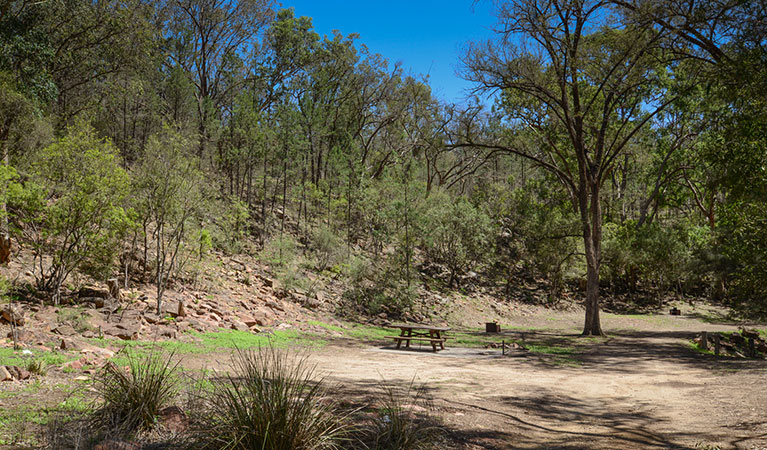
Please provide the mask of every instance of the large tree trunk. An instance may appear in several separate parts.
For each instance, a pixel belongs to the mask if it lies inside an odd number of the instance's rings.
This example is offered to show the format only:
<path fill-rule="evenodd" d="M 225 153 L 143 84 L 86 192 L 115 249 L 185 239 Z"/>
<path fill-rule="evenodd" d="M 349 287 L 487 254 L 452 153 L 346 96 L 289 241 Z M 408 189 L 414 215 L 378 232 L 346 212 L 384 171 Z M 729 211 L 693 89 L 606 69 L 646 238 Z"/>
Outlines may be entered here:
<path fill-rule="evenodd" d="M 581 212 L 587 268 L 586 297 L 586 312 L 583 335 L 588 336 L 603 336 L 599 313 L 599 294 L 602 227 L 602 215 L 598 183 L 589 183 L 589 192 L 580 193 L 588 200 L 579 202 L 582 208 L 586 206 L 587 210 Z"/>

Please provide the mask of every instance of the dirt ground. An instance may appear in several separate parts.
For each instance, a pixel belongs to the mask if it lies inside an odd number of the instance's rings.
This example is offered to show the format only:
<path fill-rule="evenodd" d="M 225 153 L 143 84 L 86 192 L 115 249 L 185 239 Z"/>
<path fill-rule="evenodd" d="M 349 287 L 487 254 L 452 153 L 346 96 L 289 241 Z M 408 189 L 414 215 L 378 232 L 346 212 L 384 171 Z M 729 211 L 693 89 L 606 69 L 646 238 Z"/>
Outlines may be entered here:
<path fill-rule="evenodd" d="M 689 342 L 699 331 L 730 331 L 739 328 L 717 317 L 717 312 L 683 305 L 683 315 L 652 314 L 620 315 L 604 313 L 602 319 L 606 338 L 579 338 L 582 311 L 522 311 L 503 320 L 504 335 L 513 340 L 568 352 L 529 352 L 522 356 L 501 356 L 501 349 L 448 345 L 446 350 L 432 354 L 429 346 L 399 351 L 379 337 L 368 341 L 347 337 L 331 337 L 328 344 L 309 351 L 296 346 L 296 352 L 308 352 L 308 357 L 341 400 L 352 406 L 372 405 L 383 384 L 405 387 L 413 383 L 425 386 L 446 441 L 440 448 L 473 449 L 730 449 L 767 450 L 767 361 L 716 357 L 694 351 Z M 70 388 L 79 384 L 87 390 L 88 382 L 77 382 L 76 374 L 56 372 L 43 378 L 37 390 L 29 390 L 37 384 L 13 386 L 26 392 L 17 396 L 0 385 L 0 409 L 24 406 L 35 409 L 45 404 L 58 404 Z M 192 370 L 202 368 L 227 370 L 228 354 L 185 355 L 183 365 Z M 476 332 L 476 339 L 481 343 L 485 334 Z"/>
<path fill-rule="evenodd" d="M 426 386 L 445 430 L 459 448 L 530 449 L 767 449 L 767 362 L 718 358 L 693 351 L 688 342 L 697 332 L 727 330 L 737 327 L 705 323 L 690 317 L 651 316 L 643 317 L 607 315 L 603 321 L 608 339 L 584 339 L 575 337 L 580 315 L 559 314 L 558 326 L 543 330 L 511 331 L 509 337 L 541 341 L 571 341 L 577 350 L 572 360 L 562 362 L 545 355 L 530 354 L 523 357 L 502 357 L 499 350 L 449 348 L 437 355 L 426 349 L 405 351 L 386 346 L 357 347 L 348 345 L 330 346 L 314 352 L 310 359 L 346 396 L 362 398 L 378 389 L 382 380 L 392 384 L 407 385 L 413 380 Z"/>

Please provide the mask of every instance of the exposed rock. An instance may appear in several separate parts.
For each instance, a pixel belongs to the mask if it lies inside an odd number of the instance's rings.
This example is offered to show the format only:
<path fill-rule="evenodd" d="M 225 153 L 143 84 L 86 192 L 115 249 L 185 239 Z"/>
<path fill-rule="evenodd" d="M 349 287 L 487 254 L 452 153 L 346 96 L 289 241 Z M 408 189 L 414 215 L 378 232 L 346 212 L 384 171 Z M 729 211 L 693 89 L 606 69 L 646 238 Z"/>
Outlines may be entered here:
<path fill-rule="evenodd" d="M 249 332 L 251 328 L 244 323 L 238 320 L 236 320 L 232 322 L 231 329 L 240 331 Z"/>
<path fill-rule="evenodd" d="M 25 323 L 24 313 L 22 309 L 16 305 L 5 305 L 0 313 L 2 318 L 5 322 L 13 324 L 17 326 L 23 326 Z"/>
<path fill-rule="evenodd" d="M 8 332 L 7 337 L 12 340 L 18 343 L 22 343 L 31 342 L 35 339 L 35 335 L 30 331 L 26 329 L 16 329 Z"/>
<path fill-rule="evenodd" d="M 105 298 L 101 297 L 81 297 L 80 300 L 82 303 L 86 303 L 91 304 L 96 308 L 103 308 L 105 305 Z"/>
<path fill-rule="evenodd" d="M 77 331 L 70 324 L 66 323 L 59 325 L 51 331 L 56 334 L 58 334 L 64 336 L 72 336 L 77 334 Z"/>
<path fill-rule="evenodd" d="M 132 325 L 120 323 L 116 325 L 104 327 L 102 331 L 104 334 L 117 337 L 123 340 L 137 340 L 141 328 L 137 325 Z"/>
<path fill-rule="evenodd" d="M 109 291 L 107 290 L 89 286 L 85 286 L 80 289 L 77 296 L 81 299 L 89 297 L 98 297 L 104 299 L 109 298 Z"/>
<path fill-rule="evenodd" d="M 150 313 L 145 313 L 143 317 L 146 322 L 150 324 L 156 324 L 162 321 L 162 318 L 157 315 L 158 314 Z"/>
<path fill-rule="evenodd" d="M 62 339 L 59 347 L 63 350 L 73 351 L 74 350 L 79 350 L 82 348 L 81 347 L 78 343 L 71 339 L 63 338 L 65 339 Z"/>
<path fill-rule="evenodd" d="M 176 330 L 169 327 L 164 327 L 159 330 L 159 332 L 160 336 L 172 339 L 175 339 L 177 336 L 177 332 Z"/>
<path fill-rule="evenodd" d="M 16 380 L 25 380 L 30 378 L 30 373 L 24 369 L 16 366 L 5 366 L 6 371 Z"/>
<path fill-rule="evenodd" d="M 67 368 L 75 370 L 81 370 L 84 366 L 85 364 L 83 360 L 75 360 L 66 363 L 62 365 L 63 368 Z"/>
<path fill-rule="evenodd" d="M 266 302 L 266 306 L 279 311 L 284 312 L 284 309 L 282 305 L 281 305 L 277 302 L 273 300 L 270 300 Z"/>
<path fill-rule="evenodd" d="M 186 312 L 182 301 L 167 301 L 163 302 L 161 310 L 162 310 L 163 315 L 168 315 L 175 318 L 181 316 L 179 317 L 184 317 L 186 314 Z"/>
<path fill-rule="evenodd" d="M 85 346 L 81 351 L 81 353 L 87 356 L 92 354 L 94 357 L 107 359 L 112 357 L 116 354 L 114 351 L 104 348 L 93 346 Z"/>
<path fill-rule="evenodd" d="M 263 309 L 258 310 L 253 312 L 252 315 L 252 324 L 245 321 L 246 325 L 251 326 L 251 327 L 256 325 L 260 326 L 265 327 L 271 326 L 274 322 L 274 314 Z"/>
<path fill-rule="evenodd" d="M 13 381 L 14 379 L 12 375 L 10 373 L 4 366 L 0 366 L 0 381 Z"/>

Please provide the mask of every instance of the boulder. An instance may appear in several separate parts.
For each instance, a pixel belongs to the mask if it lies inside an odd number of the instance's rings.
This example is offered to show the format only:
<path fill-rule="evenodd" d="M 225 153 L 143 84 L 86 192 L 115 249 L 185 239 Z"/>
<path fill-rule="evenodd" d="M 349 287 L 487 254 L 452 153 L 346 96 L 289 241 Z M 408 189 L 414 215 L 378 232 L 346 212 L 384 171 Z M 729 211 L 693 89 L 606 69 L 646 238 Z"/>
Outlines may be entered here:
<path fill-rule="evenodd" d="M 106 335 L 117 337 L 123 340 L 137 340 L 140 329 L 139 325 L 134 325 L 121 323 L 116 325 L 104 327 L 102 331 Z"/>
<path fill-rule="evenodd" d="M 61 341 L 59 348 L 63 350 L 72 351 L 77 351 L 81 350 L 81 346 L 78 343 L 71 339 L 65 338 L 64 337 Z"/>
<path fill-rule="evenodd" d="M 13 381 L 14 379 L 12 375 L 10 373 L 4 366 L 0 366 L 0 382 L 3 381 Z"/>
<path fill-rule="evenodd" d="M 90 286 L 84 286 L 79 290 L 78 295 L 79 299 L 96 297 L 99 298 L 106 299 L 110 297 L 109 290 Z"/>
<path fill-rule="evenodd" d="M 54 333 L 63 336 L 72 336 L 77 334 L 77 331 L 70 324 L 66 323 L 62 324 L 60 324 L 55 328 L 51 331 Z"/>
<path fill-rule="evenodd" d="M 20 328 L 16 329 L 8 332 L 7 337 L 13 341 L 19 343 L 26 343 L 34 341 L 35 335 L 30 331 L 26 329 Z"/>
<path fill-rule="evenodd" d="M 23 326 L 25 323 L 24 313 L 22 309 L 15 305 L 5 305 L 0 312 L 0 316 L 2 320 L 8 323 L 18 326 Z"/>
<path fill-rule="evenodd" d="M 238 320 L 234 320 L 231 325 L 231 329 L 240 331 L 249 332 L 251 328 L 244 323 Z"/>
<path fill-rule="evenodd" d="M 5 366 L 5 370 L 10 374 L 13 379 L 20 380 L 25 380 L 30 378 L 30 373 L 24 369 L 20 368 L 16 366 Z"/>
<path fill-rule="evenodd" d="M 93 305 L 93 307 L 98 308 L 103 308 L 105 304 L 105 298 L 101 297 L 81 297 L 80 300 L 81 303 L 85 303 Z"/>

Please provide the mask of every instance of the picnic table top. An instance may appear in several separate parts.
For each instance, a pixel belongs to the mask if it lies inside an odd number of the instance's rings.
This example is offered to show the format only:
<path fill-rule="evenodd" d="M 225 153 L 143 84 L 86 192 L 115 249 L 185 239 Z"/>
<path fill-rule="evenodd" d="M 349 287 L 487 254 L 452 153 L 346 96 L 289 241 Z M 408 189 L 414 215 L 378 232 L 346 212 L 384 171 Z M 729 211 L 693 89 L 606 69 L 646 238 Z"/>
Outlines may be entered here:
<path fill-rule="evenodd" d="M 445 327 L 432 325 L 422 324 L 405 324 L 399 323 L 401 324 L 392 324 L 387 327 L 394 328 L 404 329 L 419 330 L 423 330 L 444 331 L 449 331 L 450 329 L 449 327 Z"/>

